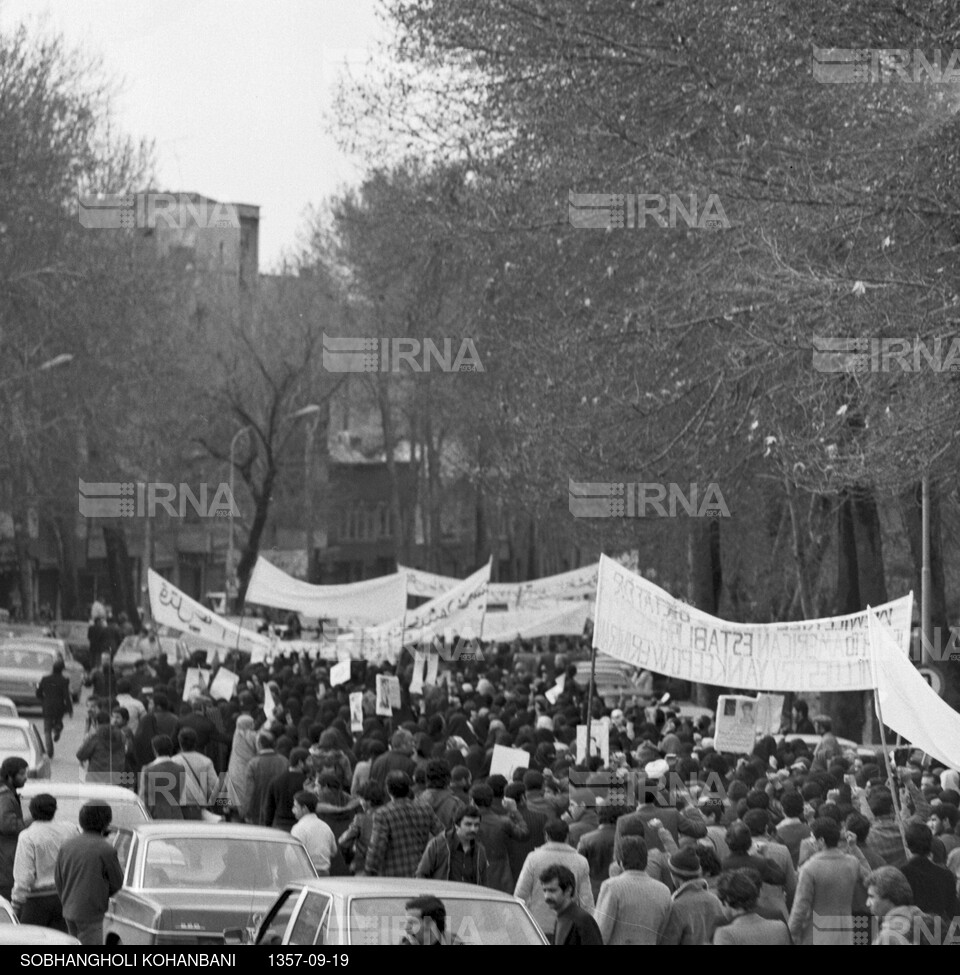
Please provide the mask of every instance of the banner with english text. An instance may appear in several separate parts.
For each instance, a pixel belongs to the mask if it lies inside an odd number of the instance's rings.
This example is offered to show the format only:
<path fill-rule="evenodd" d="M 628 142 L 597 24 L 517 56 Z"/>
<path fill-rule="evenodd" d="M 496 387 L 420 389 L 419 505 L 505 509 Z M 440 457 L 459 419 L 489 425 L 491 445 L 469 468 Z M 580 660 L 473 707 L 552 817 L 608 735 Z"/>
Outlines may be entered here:
<path fill-rule="evenodd" d="M 873 688 L 867 611 L 843 616 L 792 622 L 761 624 L 738 623 L 719 619 L 686 604 L 608 557 L 601 555 L 596 605 L 593 644 L 598 650 L 633 665 L 680 680 L 758 691 L 856 691 Z M 909 654 L 913 593 L 872 609 L 886 626 L 889 637 L 906 658 Z"/>

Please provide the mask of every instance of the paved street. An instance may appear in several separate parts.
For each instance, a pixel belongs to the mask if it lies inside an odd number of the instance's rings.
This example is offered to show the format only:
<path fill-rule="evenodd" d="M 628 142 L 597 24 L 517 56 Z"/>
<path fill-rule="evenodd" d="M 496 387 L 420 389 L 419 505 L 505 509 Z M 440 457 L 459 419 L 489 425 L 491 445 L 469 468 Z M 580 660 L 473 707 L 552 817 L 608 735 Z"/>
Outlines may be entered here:
<path fill-rule="evenodd" d="M 55 746 L 55 752 L 52 764 L 51 779 L 58 782 L 82 780 L 82 772 L 75 756 L 84 738 L 84 729 L 86 717 L 86 702 L 91 692 L 89 688 L 83 688 L 80 704 L 75 705 L 73 718 L 65 718 L 64 729 L 59 742 Z M 39 708 L 24 708 L 19 709 L 20 716 L 34 723 L 43 738 L 43 720 Z"/>

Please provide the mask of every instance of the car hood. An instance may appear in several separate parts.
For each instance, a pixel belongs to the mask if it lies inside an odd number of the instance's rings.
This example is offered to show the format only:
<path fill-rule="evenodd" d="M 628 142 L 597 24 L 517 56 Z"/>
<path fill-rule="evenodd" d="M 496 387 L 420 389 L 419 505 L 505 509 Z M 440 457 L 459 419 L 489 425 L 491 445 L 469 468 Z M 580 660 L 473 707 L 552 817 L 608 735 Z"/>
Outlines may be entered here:
<path fill-rule="evenodd" d="M 256 918 L 263 915 L 276 900 L 276 891 L 228 891 L 212 889 L 195 890 L 172 888 L 168 890 L 153 890 L 136 893 L 128 892 L 152 908 L 153 912 L 160 917 L 159 928 L 166 931 L 188 933 L 202 931 L 220 933 L 226 928 L 253 926 Z M 116 906 L 117 916 L 124 914 L 119 901 Z"/>

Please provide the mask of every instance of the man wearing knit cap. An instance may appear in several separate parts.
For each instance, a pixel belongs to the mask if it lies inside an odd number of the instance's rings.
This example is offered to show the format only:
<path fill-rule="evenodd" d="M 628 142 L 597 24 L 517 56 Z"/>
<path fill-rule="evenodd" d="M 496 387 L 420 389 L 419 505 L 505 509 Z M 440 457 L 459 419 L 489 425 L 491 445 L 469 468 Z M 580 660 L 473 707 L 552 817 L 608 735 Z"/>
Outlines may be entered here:
<path fill-rule="evenodd" d="M 619 862 L 623 872 L 605 881 L 601 886 L 594 915 L 606 945 L 655 945 L 660 943 L 671 914 L 671 897 L 668 887 L 646 875 L 647 857 L 646 843 L 638 837 L 628 836 L 622 840 Z"/>
<path fill-rule="evenodd" d="M 633 825 L 642 821 L 645 827 L 644 836 L 649 849 L 664 850 L 663 842 L 656 831 L 648 827 L 651 819 L 659 819 L 664 827 L 668 830 L 674 842 L 678 841 L 679 812 L 670 801 L 671 795 L 666 785 L 669 768 L 665 760 L 657 759 L 646 765 L 644 769 L 645 779 L 641 779 L 640 804 L 636 812 L 622 816 L 618 819 L 614 858 L 619 860 L 620 844 L 623 836 L 629 834 L 636 835 L 637 831 Z"/>
<path fill-rule="evenodd" d="M 710 945 L 714 929 L 724 918 L 723 907 L 716 895 L 710 891 L 707 882 L 703 878 L 701 865 L 695 846 L 685 846 L 672 855 L 669 861 L 669 868 L 676 887 L 672 897 L 671 913 L 661 943 L 671 945 Z"/>

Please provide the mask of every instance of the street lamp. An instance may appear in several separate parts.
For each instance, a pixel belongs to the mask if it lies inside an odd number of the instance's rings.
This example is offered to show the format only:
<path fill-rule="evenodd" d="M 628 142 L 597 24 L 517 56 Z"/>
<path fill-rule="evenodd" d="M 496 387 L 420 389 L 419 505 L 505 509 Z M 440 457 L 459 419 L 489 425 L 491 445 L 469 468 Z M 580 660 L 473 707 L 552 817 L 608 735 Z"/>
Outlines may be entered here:
<path fill-rule="evenodd" d="M 304 518 L 306 559 L 306 573 L 308 582 L 312 581 L 314 522 L 314 507 L 312 503 L 311 481 L 314 441 L 322 410 L 322 406 L 315 404 L 310 404 L 290 415 L 289 419 L 296 420 L 311 416 L 315 418 L 308 430 L 305 443 L 304 468 L 305 478 L 304 492 L 305 506 Z"/>
<path fill-rule="evenodd" d="M 235 471 L 234 458 L 234 453 L 237 441 L 241 435 L 247 432 L 252 428 L 248 425 L 238 429 L 231 440 L 229 453 L 230 459 L 230 503 L 228 523 L 228 546 L 225 570 L 225 600 L 228 610 L 231 608 L 230 603 L 233 594 L 231 585 L 232 579 L 232 568 L 234 545 L 234 516 L 233 512 L 235 507 L 234 480 Z"/>

